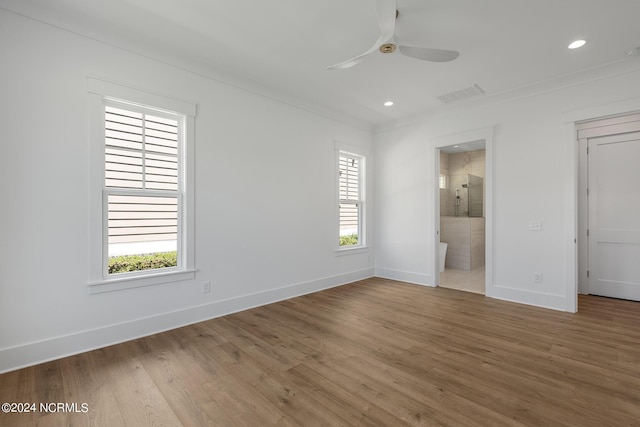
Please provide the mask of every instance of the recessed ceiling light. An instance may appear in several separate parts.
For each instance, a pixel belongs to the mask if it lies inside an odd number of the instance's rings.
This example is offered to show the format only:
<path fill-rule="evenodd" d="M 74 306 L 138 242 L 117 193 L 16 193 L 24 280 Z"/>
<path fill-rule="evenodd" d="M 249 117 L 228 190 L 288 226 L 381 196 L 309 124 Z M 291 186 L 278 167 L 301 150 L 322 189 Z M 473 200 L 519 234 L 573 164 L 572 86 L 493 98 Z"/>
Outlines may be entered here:
<path fill-rule="evenodd" d="M 454 148 L 459 148 L 459 145 L 454 145 Z"/>
<path fill-rule="evenodd" d="M 394 104 L 394 102 L 392 101 L 385 101 L 383 105 L 387 107 L 393 106 Z"/>
<path fill-rule="evenodd" d="M 581 47 L 585 45 L 587 41 L 583 40 L 576 40 L 574 41 L 568 45 L 568 48 L 571 49 L 576 49 Z"/>

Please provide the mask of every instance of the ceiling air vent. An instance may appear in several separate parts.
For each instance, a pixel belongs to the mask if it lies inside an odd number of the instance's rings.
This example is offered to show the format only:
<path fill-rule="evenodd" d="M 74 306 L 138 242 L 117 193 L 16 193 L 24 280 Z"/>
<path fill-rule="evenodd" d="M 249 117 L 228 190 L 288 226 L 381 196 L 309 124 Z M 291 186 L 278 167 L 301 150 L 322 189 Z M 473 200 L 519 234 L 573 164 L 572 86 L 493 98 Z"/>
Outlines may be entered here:
<path fill-rule="evenodd" d="M 445 104 L 462 101 L 474 97 L 484 94 L 484 89 L 480 88 L 478 84 L 474 84 L 473 86 L 446 94 L 444 95 L 438 96 L 438 99 Z"/>

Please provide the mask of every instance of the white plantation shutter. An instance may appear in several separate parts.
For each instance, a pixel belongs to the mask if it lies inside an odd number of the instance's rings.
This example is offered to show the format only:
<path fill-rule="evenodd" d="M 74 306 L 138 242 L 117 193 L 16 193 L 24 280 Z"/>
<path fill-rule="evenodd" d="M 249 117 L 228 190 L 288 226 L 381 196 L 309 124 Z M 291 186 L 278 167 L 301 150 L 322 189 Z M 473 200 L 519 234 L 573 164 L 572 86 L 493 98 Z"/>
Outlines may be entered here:
<path fill-rule="evenodd" d="M 340 200 L 352 200 L 356 201 L 359 200 L 359 158 L 344 154 L 339 156 L 340 184 Z"/>
<path fill-rule="evenodd" d="M 181 205 L 181 198 L 179 173 L 180 161 L 181 121 L 179 116 L 113 102 L 109 102 L 105 107 L 105 197 L 107 220 L 107 257 L 119 254 L 124 250 L 127 254 L 161 252 L 169 248 L 173 250 L 178 249 L 180 229 L 179 224 Z"/>
<path fill-rule="evenodd" d="M 131 188 L 147 190 L 151 189 L 177 191 L 178 187 L 178 121 L 113 107 L 105 106 L 105 186 L 115 188 Z"/>
<path fill-rule="evenodd" d="M 339 181 L 339 232 L 340 236 L 348 236 L 352 235 L 356 236 L 356 243 L 348 243 L 351 244 L 361 244 L 361 221 L 362 211 L 361 188 L 361 171 L 362 157 L 342 152 L 340 152 L 338 159 Z"/>

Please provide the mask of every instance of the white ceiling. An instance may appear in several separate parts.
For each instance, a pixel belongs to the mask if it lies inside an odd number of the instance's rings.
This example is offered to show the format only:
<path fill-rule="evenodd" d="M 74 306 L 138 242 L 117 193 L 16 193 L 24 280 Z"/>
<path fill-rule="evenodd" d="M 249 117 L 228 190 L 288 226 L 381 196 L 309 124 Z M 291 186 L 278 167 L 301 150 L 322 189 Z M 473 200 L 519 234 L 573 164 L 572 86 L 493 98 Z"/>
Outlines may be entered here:
<path fill-rule="evenodd" d="M 376 126 L 448 107 L 436 97 L 476 85 L 486 93 L 479 97 L 489 99 L 520 91 L 561 84 L 623 67 L 640 67 L 640 58 L 626 55 L 628 51 L 640 45 L 640 0 L 397 0 L 398 16 L 396 35 L 401 43 L 460 51 L 460 58 L 448 63 L 424 62 L 397 54 L 372 56 L 353 68 L 330 72 L 325 67 L 357 55 L 371 46 L 379 35 L 373 0 L 0 0 L 0 7 L 236 85 L 285 100 Z M 590 42 L 583 48 L 571 51 L 566 46 L 576 38 L 585 38 Z M 383 107 L 385 100 L 394 100 L 394 107 Z"/>

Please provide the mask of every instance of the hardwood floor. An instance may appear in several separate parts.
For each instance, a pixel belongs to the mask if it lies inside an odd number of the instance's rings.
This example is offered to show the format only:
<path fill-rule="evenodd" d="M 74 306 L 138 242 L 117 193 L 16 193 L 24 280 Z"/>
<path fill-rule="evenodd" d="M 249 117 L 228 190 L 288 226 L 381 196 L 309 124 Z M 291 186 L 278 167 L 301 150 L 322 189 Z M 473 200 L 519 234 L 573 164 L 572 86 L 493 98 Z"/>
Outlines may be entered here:
<path fill-rule="evenodd" d="M 640 303 L 581 295 L 578 314 L 563 313 L 490 299 L 476 294 L 441 288 L 430 288 L 375 278 L 258 308 L 6 374 L 0 376 L 0 402 L 57 402 L 87 404 L 88 412 L 45 412 L 0 414 L 0 426 L 54 425 L 139 426 L 314 426 L 362 425 L 367 426 L 433 425 L 472 426 L 640 426 Z"/>

